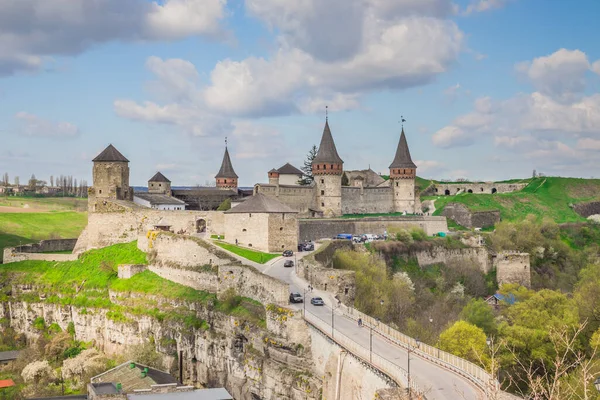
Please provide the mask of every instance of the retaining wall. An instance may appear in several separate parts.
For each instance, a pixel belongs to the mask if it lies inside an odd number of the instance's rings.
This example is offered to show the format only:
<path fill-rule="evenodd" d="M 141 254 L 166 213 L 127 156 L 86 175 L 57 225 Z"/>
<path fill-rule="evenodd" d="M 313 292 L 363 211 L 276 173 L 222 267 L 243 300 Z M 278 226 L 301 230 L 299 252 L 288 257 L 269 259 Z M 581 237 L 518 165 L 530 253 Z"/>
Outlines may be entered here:
<path fill-rule="evenodd" d="M 73 250 L 78 239 L 51 239 L 49 240 L 43 240 L 37 243 L 30 244 L 14 247 L 5 248 L 3 252 L 3 258 L 2 260 L 4 264 L 28 260 L 55 261 L 71 261 L 77 259 L 77 255 L 73 254 L 54 254 L 51 252 L 69 251 Z"/>

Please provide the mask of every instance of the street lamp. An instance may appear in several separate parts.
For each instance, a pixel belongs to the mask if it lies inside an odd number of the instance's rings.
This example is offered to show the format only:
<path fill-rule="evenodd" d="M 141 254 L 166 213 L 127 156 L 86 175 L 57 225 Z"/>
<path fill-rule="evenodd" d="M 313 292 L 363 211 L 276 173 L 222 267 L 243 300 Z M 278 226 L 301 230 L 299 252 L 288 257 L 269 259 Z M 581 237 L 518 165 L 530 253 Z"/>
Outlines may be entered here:
<path fill-rule="evenodd" d="M 420 341 L 419 339 L 415 339 L 415 345 L 413 348 L 409 342 L 408 346 L 408 366 L 407 370 L 408 388 L 408 396 L 409 400 L 411 400 L 412 396 L 411 397 L 412 392 L 411 388 L 411 384 L 410 363 L 410 354 L 420 346 Z"/>
<path fill-rule="evenodd" d="M 373 324 L 370 324 L 370 357 L 370 363 L 372 363 L 372 342 Z M 377 320 L 378 322 L 378 319 Z"/>
<path fill-rule="evenodd" d="M 597 391 L 600 392 L 600 376 L 599 377 L 598 376 L 594 382 L 594 385 Z"/>

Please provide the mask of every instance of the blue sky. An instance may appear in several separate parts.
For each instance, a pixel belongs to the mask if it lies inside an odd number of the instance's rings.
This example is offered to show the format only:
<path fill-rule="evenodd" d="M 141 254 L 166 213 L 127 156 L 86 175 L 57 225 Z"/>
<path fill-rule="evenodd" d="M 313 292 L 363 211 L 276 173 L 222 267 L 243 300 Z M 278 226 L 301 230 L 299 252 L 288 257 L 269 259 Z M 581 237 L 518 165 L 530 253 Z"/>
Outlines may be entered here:
<path fill-rule="evenodd" d="M 548 175 L 600 177 L 600 49 L 596 16 L 600 14 L 600 2 L 588 0 L 573 2 L 555 0 L 308 0 L 293 2 L 277 0 L 165 0 L 157 3 L 147 0 L 51 0 L 0 0 L 0 172 L 26 180 L 33 172 L 40 180 L 66 173 L 91 182 L 91 159 L 111 142 L 131 161 L 131 184 L 142 185 L 159 169 L 178 186 L 211 183 L 221 163 L 225 136 L 242 186 L 267 181 L 267 170 L 291 162 L 299 167 L 312 144 L 318 145 L 323 126 L 325 105 L 329 106 L 330 125 L 346 170 L 370 167 L 384 174 L 393 157 L 403 114 L 410 149 L 420 176 L 445 179 L 462 178 L 488 180 L 530 176 L 533 169 Z"/>

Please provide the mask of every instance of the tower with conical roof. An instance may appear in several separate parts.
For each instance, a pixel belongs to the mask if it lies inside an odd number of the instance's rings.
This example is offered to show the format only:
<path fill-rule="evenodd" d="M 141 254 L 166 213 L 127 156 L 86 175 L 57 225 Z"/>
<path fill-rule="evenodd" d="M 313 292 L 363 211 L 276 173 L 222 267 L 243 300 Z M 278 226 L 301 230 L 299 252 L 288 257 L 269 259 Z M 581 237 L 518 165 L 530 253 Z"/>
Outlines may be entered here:
<path fill-rule="evenodd" d="M 312 171 L 315 183 L 317 207 L 325 216 L 338 216 L 342 214 L 341 199 L 342 201 L 342 187 L 343 161 L 338 154 L 328 122 L 328 117 L 326 117 L 326 121 L 319 148 L 317 153 L 312 162 Z"/>
<path fill-rule="evenodd" d="M 93 159 L 93 187 L 90 193 L 90 200 L 99 199 L 127 200 L 132 201 L 133 197 L 133 191 L 129 185 L 129 160 L 122 155 L 111 143 L 109 146 Z"/>
<path fill-rule="evenodd" d="M 148 193 L 155 194 L 163 194 L 171 197 L 171 181 L 167 178 L 160 172 L 157 172 L 153 177 L 149 179 L 148 184 Z"/>
<path fill-rule="evenodd" d="M 225 151 L 220 169 L 216 176 L 215 175 L 217 188 L 226 190 L 230 189 L 237 190 L 238 184 L 238 176 L 235 172 L 233 168 L 227 146 L 227 140 L 226 142 Z"/>
<path fill-rule="evenodd" d="M 394 200 L 394 212 L 401 212 L 414 213 L 416 204 L 415 199 L 415 185 L 416 171 L 417 167 L 412 160 L 403 127 L 395 156 L 389 167 L 390 171 L 390 178 Z"/>

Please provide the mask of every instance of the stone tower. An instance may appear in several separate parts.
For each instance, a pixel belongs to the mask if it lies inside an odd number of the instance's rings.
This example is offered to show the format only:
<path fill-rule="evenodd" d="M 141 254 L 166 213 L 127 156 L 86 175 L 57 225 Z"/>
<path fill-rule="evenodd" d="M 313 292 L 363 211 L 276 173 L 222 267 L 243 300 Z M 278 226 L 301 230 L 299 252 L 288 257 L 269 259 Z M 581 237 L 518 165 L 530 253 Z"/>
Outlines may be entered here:
<path fill-rule="evenodd" d="M 129 160 L 122 155 L 111 143 L 106 149 L 93 159 L 93 189 L 89 192 L 90 200 L 99 199 L 124 200 L 132 201 L 133 197 L 133 191 L 129 185 Z"/>
<path fill-rule="evenodd" d="M 237 190 L 238 184 L 238 176 L 235 172 L 232 165 L 228 150 L 226 145 L 225 152 L 223 158 L 221 167 L 217 175 L 215 176 L 216 180 L 216 184 L 217 188 L 222 189 L 230 189 Z"/>
<path fill-rule="evenodd" d="M 171 197 L 171 181 L 164 176 L 161 172 L 157 172 L 148 182 L 148 193 L 155 194 L 163 194 Z"/>
<path fill-rule="evenodd" d="M 272 185 L 279 185 L 279 171 L 275 169 L 273 169 L 268 172 L 269 184 Z"/>
<path fill-rule="evenodd" d="M 394 159 L 390 166 L 390 176 L 394 199 L 394 211 L 412 213 L 416 212 L 415 190 L 416 166 L 412 160 L 403 127 Z"/>
<path fill-rule="evenodd" d="M 341 183 L 343 171 L 343 161 L 338 154 L 331 132 L 327 118 L 319 148 L 317 154 L 312 162 L 312 171 L 315 183 L 317 206 L 320 211 L 327 217 L 338 216 L 342 214 L 341 199 Z"/>

